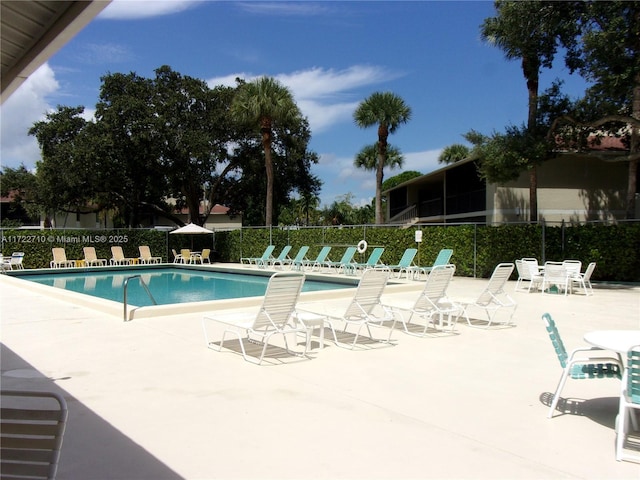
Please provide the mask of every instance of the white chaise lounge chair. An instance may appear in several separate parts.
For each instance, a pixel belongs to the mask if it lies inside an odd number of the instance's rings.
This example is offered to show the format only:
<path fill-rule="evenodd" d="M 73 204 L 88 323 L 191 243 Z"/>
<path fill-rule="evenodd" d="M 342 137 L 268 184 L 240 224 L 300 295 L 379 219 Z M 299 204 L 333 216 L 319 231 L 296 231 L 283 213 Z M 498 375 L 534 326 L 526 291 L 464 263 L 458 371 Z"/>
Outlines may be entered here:
<path fill-rule="evenodd" d="M 477 324 L 472 324 L 469 317 L 468 310 L 473 307 L 484 310 L 488 319 L 485 328 L 491 327 L 497 312 L 503 309 L 510 309 L 511 313 L 507 321 L 500 323 L 504 326 L 511 325 L 513 316 L 517 307 L 516 301 L 506 293 L 504 287 L 515 267 L 514 263 L 501 263 L 496 266 L 486 287 L 476 299 L 471 301 L 465 300 L 457 301 L 465 307 L 463 313 L 469 326 L 480 326 Z"/>
<path fill-rule="evenodd" d="M 400 319 L 405 333 L 417 336 L 426 336 L 430 323 L 436 328 L 435 316 L 438 320 L 437 328 L 444 330 L 444 315 L 448 317 L 447 327 L 452 333 L 455 329 L 457 320 L 464 310 L 463 306 L 449 299 L 446 292 L 456 269 L 454 264 L 435 266 L 428 275 L 424 288 L 414 303 L 402 304 L 398 302 L 388 303 L 383 300 L 383 304 L 391 309 L 395 316 Z M 410 328 L 414 316 L 422 319 L 422 323 L 412 325 L 419 328 L 417 332 Z"/>
<path fill-rule="evenodd" d="M 300 304 L 298 310 L 302 312 L 306 311 L 318 315 L 324 315 L 333 335 L 334 340 L 337 345 L 353 349 L 357 343 L 362 327 L 366 328 L 371 340 L 389 343 L 394 328 L 389 328 L 389 334 L 387 340 L 380 340 L 373 337 L 369 326 L 384 326 L 384 322 L 393 322 L 393 314 L 390 309 L 382 305 L 380 299 L 388 280 L 390 271 L 381 269 L 367 269 L 363 273 L 353 298 L 345 309 L 335 309 L 330 303 L 314 304 Z M 343 324 L 342 334 L 347 334 L 347 329 L 351 326 L 357 327 L 353 340 L 350 345 L 338 340 L 336 329 L 337 324 Z"/>
<path fill-rule="evenodd" d="M 300 354 L 289 350 L 287 342 L 287 334 L 309 333 L 307 327 L 295 319 L 295 310 L 305 278 L 304 274 L 300 272 L 279 272 L 272 275 L 269 281 L 262 304 L 257 312 L 215 312 L 203 317 L 202 324 L 207 348 L 213 348 L 216 344 L 211 341 L 211 332 L 215 324 L 223 327 L 223 333 L 219 344 L 218 351 L 222 349 L 227 333 L 235 334 L 238 338 L 243 357 L 246 361 L 261 364 L 264 358 L 270 338 L 275 335 L 283 335 L 286 352 L 293 354 Z M 257 361 L 251 359 L 247 354 L 243 340 L 255 343 L 262 343 L 262 351 Z M 302 355 L 306 355 L 306 347 Z"/>

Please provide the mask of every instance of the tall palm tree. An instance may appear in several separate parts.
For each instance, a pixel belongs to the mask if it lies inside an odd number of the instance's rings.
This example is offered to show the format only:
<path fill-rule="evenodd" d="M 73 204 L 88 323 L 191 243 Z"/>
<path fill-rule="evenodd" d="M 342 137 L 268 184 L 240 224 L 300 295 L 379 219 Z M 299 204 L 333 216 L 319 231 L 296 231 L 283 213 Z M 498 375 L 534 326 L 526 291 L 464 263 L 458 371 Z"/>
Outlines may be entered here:
<path fill-rule="evenodd" d="M 365 170 L 376 171 L 378 163 L 378 145 L 376 144 L 365 146 L 356 156 L 354 160 L 354 166 Z M 404 159 L 399 149 L 389 144 L 387 146 L 387 154 L 384 166 L 389 168 L 402 167 Z M 377 221 L 376 218 L 374 211 L 374 221 Z M 382 191 L 382 186 L 379 190 Z"/>
<path fill-rule="evenodd" d="M 270 77 L 262 77 L 240 86 L 232 104 L 231 111 L 233 118 L 240 123 L 255 125 L 259 128 L 265 159 L 265 167 L 267 183 L 265 213 L 265 225 L 271 226 L 273 222 L 273 185 L 274 179 L 272 155 L 273 129 L 275 124 L 286 125 L 300 120 L 301 113 L 294 100 L 293 96 L 289 90 L 275 79 Z"/>
<path fill-rule="evenodd" d="M 570 17 L 572 6 L 567 2 L 527 2 L 498 0 L 494 3 L 498 16 L 485 19 L 481 27 L 481 35 L 484 40 L 500 48 L 508 60 L 520 60 L 522 72 L 526 82 L 528 97 L 527 133 L 535 135 L 537 126 L 539 81 L 541 68 L 551 68 L 559 44 L 564 42 L 574 34 L 572 22 L 566 20 Z M 537 204 L 537 166 L 535 160 L 530 160 L 528 167 L 530 187 L 530 221 L 537 222 L 538 213 Z"/>
<path fill-rule="evenodd" d="M 355 124 L 361 128 L 367 128 L 374 125 L 378 125 L 378 131 L 376 177 L 376 192 L 375 205 L 376 223 L 381 225 L 384 221 L 381 196 L 383 177 L 383 169 L 387 162 L 388 150 L 388 135 L 394 133 L 400 125 L 408 122 L 411 116 L 411 109 L 400 96 L 389 92 L 376 92 L 360 103 L 354 113 Z"/>

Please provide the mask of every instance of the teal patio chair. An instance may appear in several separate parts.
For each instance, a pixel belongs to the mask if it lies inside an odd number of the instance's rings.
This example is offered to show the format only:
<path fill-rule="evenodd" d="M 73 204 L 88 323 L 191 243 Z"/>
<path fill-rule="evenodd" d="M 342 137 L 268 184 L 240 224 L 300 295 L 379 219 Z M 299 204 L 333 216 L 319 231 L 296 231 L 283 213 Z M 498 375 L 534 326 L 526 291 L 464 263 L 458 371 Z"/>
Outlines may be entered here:
<path fill-rule="evenodd" d="M 310 247 L 308 246 L 301 246 L 296 255 L 292 260 L 285 262 L 285 264 L 289 265 L 292 270 L 302 270 L 303 266 L 304 266 L 305 262 L 309 262 L 309 260 L 306 256 Z"/>
<path fill-rule="evenodd" d="M 404 271 L 408 279 L 409 272 L 417 266 L 414 263 L 414 259 L 417 253 L 417 248 L 407 248 L 404 253 L 398 264 L 394 265 L 390 265 L 386 266 L 392 271 L 397 271 L 398 277 L 399 279 Z"/>
<path fill-rule="evenodd" d="M 358 270 L 365 270 L 371 268 L 377 268 L 375 267 L 381 268 L 386 266 L 381 262 L 381 257 L 384 252 L 384 247 L 375 247 L 372 251 L 366 262 L 362 263 L 355 263 L 355 268 Z"/>
<path fill-rule="evenodd" d="M 303 263 L 303 269 L 309 267 L 310 267 L 312 271 L 320 271 L 326 261 L 329 261 L 328 256 L 331 250 L 332 246 L 324 246 L 321 250 L 317 256 L 315 260 Z"/>
<path fill-rule="evenodd" d="M 640 410 L 640 344 L 630 348 L 627 354 L 627 366 L 623 376 L 622 388 L 619 405 L 619 412 L 616 422 L 616 460 L 620 461 L 625 460 L 630 460 L 636 462 L 640 462 L 640 455 L 634 455 L 624 451 L 626 437 L 629 431 L 629 420 L 633 426 L 634 430 L 638 431 L 638 423 L 635 410 Z"/>
<path fill-rule="evenodd" d="M 617 358 L 606 356 L 593 357 L 589 356 L 581 356 L 585 352 L 604 351 L 597 347 L 583 347 L 574 349 L 569 355 L 566 350 L 554 321 L 549 313 L 545 313 L 542 317 L 559 361 L 563 369 L 563 371 L 553 397 L 548 414 L 548 418 L 552 418 L 558 404 L 562 390 L 568 378 L 577 379 L 586 379 L 621 378 L 623 367 L 620 355 Z"/>
<path fill-rule="evenodd" d="M 423 273 L 426 275 L 432 271 L 435 266 L 441 266 L 449 264 L 453 253 L 453 249 L 441 249 L 432 265 L 427 267 L 418 267 L 418 274 Z"/>
<path fill-rule="evenodd" d="M 255 264 L 259 261 L 264 262 L 272 256 L 275 246 L 270 244 L 265 250 L 261 257 L 241 257 L 241 264 L 244 264 L 245 262 L 250 265 Z"/>
<path fill-rule="evenodd" d="M 285 261 L 291 259 L 288 255 L 292 247 L 291 245 L 286 245 L 281 251 L 277 257 L 272 256 L 265 260 L 259 260 L 257 263 L 258 266 L 262 268 L 269 266 L 274 266 L 278 264 L 282 267 Z"/>
<path fill-rule="evenodd" d="M 353 259 L 357 250 L 357 248 L 353 246 L 347 247 L 342 257 L 338 262 L 328 261 L 324 262 L 324 266 L 330 269 L 334 267 L 339 274 L 341 271 L 345 273 L 351 273 L 355 272 L 355 268 L 354 264 Z"/>

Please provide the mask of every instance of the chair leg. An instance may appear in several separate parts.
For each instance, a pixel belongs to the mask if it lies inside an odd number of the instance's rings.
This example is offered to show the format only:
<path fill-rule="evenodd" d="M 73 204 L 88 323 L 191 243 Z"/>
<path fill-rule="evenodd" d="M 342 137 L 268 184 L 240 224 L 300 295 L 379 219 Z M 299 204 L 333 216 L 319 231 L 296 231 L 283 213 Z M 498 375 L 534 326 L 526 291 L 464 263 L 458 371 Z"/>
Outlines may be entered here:
<path fill-rule="evenodd" d="M 625 439 L 628 429 L 628 424 L 627 415 L 632 412 L 627 412 L 627 409 L 626 409 L 622 398 L 620 404 L 619 412 L 616 418 L 615 424 L 616 438 L 616 461 L 623 461 L 623 451 Z"/>
<path fill-rule="evenodd" d="M 552 418 L 557 405 L 560 398 L 560 395 L 568 377 L 568 371 L 569 370 L 565 369 L 561 377 L 555 392 L 548 414 L 548 418 Z"/>

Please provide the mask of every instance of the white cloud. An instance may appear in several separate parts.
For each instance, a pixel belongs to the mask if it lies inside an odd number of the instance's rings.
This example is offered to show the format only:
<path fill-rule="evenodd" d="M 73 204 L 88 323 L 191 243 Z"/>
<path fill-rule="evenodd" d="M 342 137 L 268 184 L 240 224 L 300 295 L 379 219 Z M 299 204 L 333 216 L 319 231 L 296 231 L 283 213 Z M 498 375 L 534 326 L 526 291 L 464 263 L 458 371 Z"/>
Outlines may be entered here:
<path fill-rule="evenodd" d="M 134 56 L 130 49 L 125 46 L 112 43 L 106 43 L 100 44 L 92 43 L 82 44 L 79 54 L 78 52 L 78 60 L 86 64 L 94 65 L 98 65 L 110 63 L 120 63 L 132 60 Z"/>
<path fill-rule="evenodd" d="M 98 16 L 99 19 L 110 19 L 127 20 L 153 17 L 172 14 L 183 11 L 196 6 L 203 2 L 200 0 L 173 0 L 169 1 L 165 0 L 113 0 Z"/>
<path fill-rule="evenodd" d="M 362 95 L 355 91 L 359 88 L 392 80 L 402 75 L 377 66 L 357 65 L 341 70 L 327 69 L 315 67 L 286 74 L 279 74 L 273 77 L 290 89 L 301 111 L 309 120 L 311 131 L 315 134 L 320 133 L 339 123 L 351 120 L 352 113 L 362 99 Z M 210 87 L 217 85 L 236 86 L 235 79 L 241 78 L 247 81 L 251 81 L 261 76 L 247 73 L 238 73 L 220 77 L 212 78 L 206 81 Z"/>
<path fill-rule="evenodd" d="M 437 149 L 433 150 L 429 150 L 419 152 L 403 153 L 404 159 L 404 163 L 401 171 L 417 171 L 423 174 L 426 174 L 443 167 L 444 165 L 438 163 L 438 158 L 442 151 L 442 149 Z M 397 172 L 392 175 L 398 174 L 400 172 Z"/>
<path fill-rule="evenodd" d="M 328 11 L 325 4 L 313 2 L 289 2 L 291 1 L 281 2 L 254 1 L 252 2 L 237 2 L 236 5 L 246 12 L 261 15 L 292 16 L 304 16 L 320 14 Z"/>
<path fill-rule="evenodd" d="M 51 105 L 47 102 L 46 97 L 59 89 L 59 84 L 52 69 L 46 62 L 28 78 L 1 106 L 0 113 L 3 120 L 0 126 L 0 157 L 2 161 L 2 166 L 15 168 L 23 164 L 28 168 L 33 168 L 40 157 L 39 147 L 35 137 L 27 135 L 29 130 L 35 122 L 43 120 L 46 113 L 52 109 Z"/>

